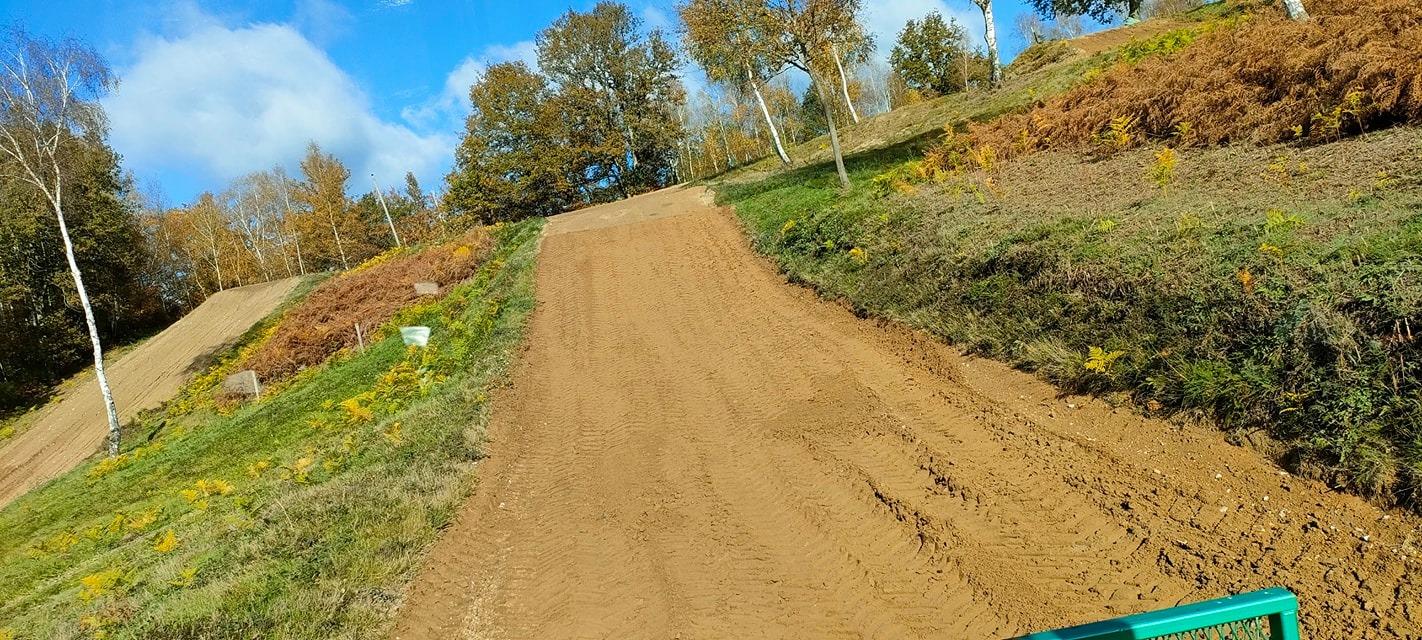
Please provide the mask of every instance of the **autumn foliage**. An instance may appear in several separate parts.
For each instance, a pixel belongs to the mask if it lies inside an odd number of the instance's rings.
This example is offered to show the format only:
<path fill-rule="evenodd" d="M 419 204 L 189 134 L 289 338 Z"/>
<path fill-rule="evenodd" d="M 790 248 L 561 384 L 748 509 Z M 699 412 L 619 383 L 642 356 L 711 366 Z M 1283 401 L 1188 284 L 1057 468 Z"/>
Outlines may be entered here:
<path fill-rule="evenodd" d="M 1000 118 L 971 129 L 971 145 L 992 147 L 1002 156 L 1045 148 L 1072 148 L 1098 144 L 1109 150 L 1155 141 L 1188 146 L 1216 145 L 1234 142 L 1273 143 L 1295 140 L 1325 141 L 1393 124 L 1422 122 L 1422 4 L 1412 0 L 1317 0 L 1308 4 L 1314 19 L 1303 23 L 1289 20 L 1268 6 L 1252 6 L 1255 12 L 1224 28 L 1202 29 L 1197 39 L 1177 51 L 1121 62 L 1075 88 L 1023 113 Z"/>
<path fill-rule="evenodd" d="M 480 227 L 446 243 L 416 253 L 387 258 L 375 257 L 366 265 L 332 278 L 310 293 L 300 304 L 284 315 L 272 336 L 251 355 L 241 368 L 253 369 L 264 382 L 286 378 L 306 367 L 321 363 L 340 350 L 357 346 L 358 342 L 355 326 L 358 322 L 367 337 L 398 311 L 419 299 L 413 287 L 416 282 L 433 282 L 447 288 L 472 276 L 489 255 L 493 245 L 489 233 Z"/>

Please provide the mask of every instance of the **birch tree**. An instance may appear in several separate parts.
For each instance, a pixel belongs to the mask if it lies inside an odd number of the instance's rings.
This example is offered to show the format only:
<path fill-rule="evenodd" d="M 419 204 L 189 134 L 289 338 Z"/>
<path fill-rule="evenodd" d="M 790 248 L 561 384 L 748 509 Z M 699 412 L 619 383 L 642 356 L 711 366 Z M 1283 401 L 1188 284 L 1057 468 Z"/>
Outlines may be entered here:
<path fill-rule="evenodd" d="M 326 224 L 330 231 L 342 270 L 349 270 L 350 264 L 347 249 L 349 233 L 342 235 L 342 228 L 348 226 L 349 202 L 345 192 L 346 183 L 351 172 L 333 155 L 324 153 L 316 143 L 312 142 L 308 146 L 306 155 L 299 164 L 306 179 L 297 186 L 297 196 L 310 210 L 313 215 Z"/>
<path fill-rule="evenodd" d="M 996 31 L 992 4 L 992 0 L 973 0 L 983 13 L 985 25 L 985 37 L 988 53 L 989 75 L 989 81 L 992 87 L 1000 87 L 1002 80 L 1002 72 L 1000 58 L 998 52 Z M 1048 2 L 1052 0 L 1042 0 Z"/>
<path fill-rule="evenodd" d="M 107 123 L 96 98 L 114 85 L 114 78 L 101 58 L 93 50 L 74 41 L 48 42 L 34 38 L 19 29 L 10 29 L 0 59 L 3 75 L 0 79 L 0 152 L 12 160 L 17 178 L 38 188 L 55 215 L 67 261 L 92 344 L 96 380 L 106 411 L 109 430 L 106 449 L 111 456 L 119 452 L 121 433 L 118 413 L 104 368 L 103 348 L 93 310 L 66 222 L 64 189 L 67 174 L 63 149 L 68 144 L 91 144 L 102 138 Z"/>
<path fill-rule="evenodd" d="M 845 70 L 845 63 L 854 66 L 867 62 L 874 46 L 872 36 L 866 33 L 856 20 L 851 20 L 834 33 L 829 43 L 830 54 L 839 77 L 842 97 L 853 122 L 858 124 L 861 120 L 851 95 L 848 76 Z"/>
<path fill-rule="evenodd" d="M 758 0 L 693 0 L 678 9 L 685 29 L 683 41 L 690 56 L 706 73 L 709 79 L 736 89 L 749 90 L 755 97 L 775 151 L 782 164 L 790 165 L 791 159 L 783 145 L 780 134 L 761 90 L 761 85 L 781 72 L 782 68 L 772 61 L 774 37 L 766 31 L 768 25 L 757 17 L 763 17 Z"/>
<path fill-rule="evenodd" d="M 859 0 L 767 0 L 759 13 L 768 26 L 778 34 L 775 51 L 778 59 L 808 75 L 825 113 L 837 174 L 841 187 L 847 189 L 851 186 L 844 164 L 842 151 L 832 107 L 833 102 L 827 84 L 837 42 L 851 41 L 855 32 L 862 33 L 857 21 L 860 5 Z"/>

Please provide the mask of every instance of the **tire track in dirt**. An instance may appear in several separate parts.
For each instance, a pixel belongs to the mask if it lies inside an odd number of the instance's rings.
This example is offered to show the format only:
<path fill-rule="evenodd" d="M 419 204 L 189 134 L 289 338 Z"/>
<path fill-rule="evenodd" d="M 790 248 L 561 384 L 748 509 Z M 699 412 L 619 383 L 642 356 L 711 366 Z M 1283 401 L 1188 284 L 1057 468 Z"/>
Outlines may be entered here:
<path fill-rule="evenodd" d="M 1212 429 L 1168 425 L 1085 399 L 1056 397 L 1050 386 L 994 363 L 966 359 L 921 334 L 865 321 L 791 286 L 749 250 L 732 216 L 708 206 L 702 191 L 673 189 L 553 218 L 547 229 L 537 272 L 538 304 L 511 388 L 498 397 L 478 489 L 432 551 L 396 619 L 395 638 L 999 637 L 1281 584 L 1300 592 L 1304 625 L 1312 638 L 1412 637 L 1422 632 L 1416 580 L 1419 519 L 1381 510 L 1284 474 L 1251 451 L 1230 445 Z"/>

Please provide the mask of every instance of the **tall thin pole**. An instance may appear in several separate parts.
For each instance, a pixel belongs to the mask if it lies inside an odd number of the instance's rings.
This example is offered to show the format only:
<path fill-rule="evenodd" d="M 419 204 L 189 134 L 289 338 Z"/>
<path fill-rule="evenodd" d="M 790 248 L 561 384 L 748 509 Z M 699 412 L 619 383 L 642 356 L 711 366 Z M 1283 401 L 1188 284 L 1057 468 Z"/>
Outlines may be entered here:
<path fill-rule="evenodd" d="M 402 243 L 392 219 L 379 185 L 374 174 L 372 172 L 371 177 L 375 192 L 384 212 L 384 214 L 397 247 L 403 247 Z"/>

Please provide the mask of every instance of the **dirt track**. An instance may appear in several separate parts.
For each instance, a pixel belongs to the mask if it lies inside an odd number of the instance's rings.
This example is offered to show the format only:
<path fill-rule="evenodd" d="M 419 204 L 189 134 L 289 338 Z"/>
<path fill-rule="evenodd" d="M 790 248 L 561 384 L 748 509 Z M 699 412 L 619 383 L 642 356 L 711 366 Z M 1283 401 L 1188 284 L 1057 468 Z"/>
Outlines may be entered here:
<path fill-rule="evenodd" d="M 990 638 L 1282 584 L 1302 594 L 1304 628 L 1309 638 L 1410 637 L 1422 633 L 1422 593 L 1416 581 L 1420 522 L 1283 474 L 1251 450 L 1235 447 L 1210 428 L 1180 428 L 1081 398 L 1057 398 L 1049 386 L 992 362 L 967 359 L 911 331 L 876 325 L 788 285 L 751 251 L 730 214 L 705 206 L 699 191 L 670 190 L 554 218 L 546 231 L 537 274 L 538 303 L 511 389 L 498 397 L 479 488 L 433 550 L 399 615 L 395 638 L 719 638 L 770 637 Z"/>
<path fill-rule="evenodd" d="M 177 322 L 107 366 L 111 388 L 122 420 L 129 420 L 141 410 L 157 406 L 173 396 L 210 354 L 233 340 L 270 313 L 285 299 L 300 278 L 289 279 L 231 289 L 216 294 Z M 32 488 L 76 466 L 100 447 L 108 428 L 100 396 L 91 372 L 67 383 L 65 395 L 56 403 L 42 409 L 27 429 L 0 448 L 0 507 Z"/>

